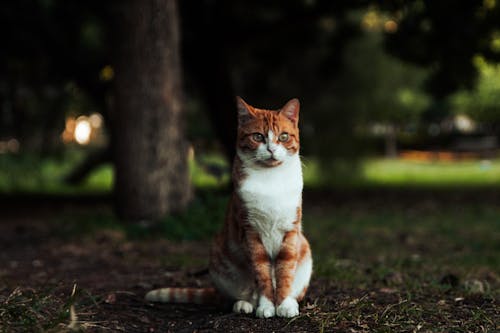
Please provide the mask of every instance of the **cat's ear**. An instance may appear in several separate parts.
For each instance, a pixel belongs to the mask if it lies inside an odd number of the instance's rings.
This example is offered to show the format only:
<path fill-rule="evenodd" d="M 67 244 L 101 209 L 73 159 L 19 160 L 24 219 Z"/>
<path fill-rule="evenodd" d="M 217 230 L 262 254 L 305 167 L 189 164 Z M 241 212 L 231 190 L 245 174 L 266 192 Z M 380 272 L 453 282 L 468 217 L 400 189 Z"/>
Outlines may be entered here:
<path fill-rule="evenodd" d="M 279 112 L 285 116 L 290 120 L 296 125 L 297 125 L 299 116 L 300 103 L 298 99 L 294 98 L 289 101 L 281 108 Z"/>
<path fill-rule="evenodd" d="M 254 117 L 254 113 L 252 109 L 241 97 L 237 96 L 236 97 L 236 101 L 238 113 L 238 122 L 239 124 L 243 124 L 249 120 Z"/>

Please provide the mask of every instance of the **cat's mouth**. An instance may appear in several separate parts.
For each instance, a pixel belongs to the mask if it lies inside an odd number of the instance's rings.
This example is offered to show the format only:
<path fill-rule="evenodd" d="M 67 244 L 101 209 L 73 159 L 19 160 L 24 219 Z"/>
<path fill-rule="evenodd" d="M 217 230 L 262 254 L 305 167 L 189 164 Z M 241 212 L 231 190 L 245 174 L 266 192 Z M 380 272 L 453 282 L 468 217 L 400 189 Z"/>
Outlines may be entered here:
<path fill-rule="evenodd" d="M 284 162 L 279 160 L 278 160 L 272 157 L 268 158 L 270 159 L 262 160 L 258 161 L 259 164 L 266 167 L 275 167 L 280 165 Z"/>

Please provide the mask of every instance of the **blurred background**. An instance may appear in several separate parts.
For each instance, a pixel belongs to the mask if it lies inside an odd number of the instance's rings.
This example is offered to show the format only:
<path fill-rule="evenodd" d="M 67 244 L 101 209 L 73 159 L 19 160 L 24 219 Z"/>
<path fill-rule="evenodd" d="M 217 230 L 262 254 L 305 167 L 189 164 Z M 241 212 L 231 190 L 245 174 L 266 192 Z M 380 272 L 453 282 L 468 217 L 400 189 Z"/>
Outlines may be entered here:
<path fill-rule="evenodd" d="M 257 107 L 278 108 L 293 96 L 301 99 L 301 130 L 306 188 L 369 187 L 494 187 L 499 185 L 498 136 L 500 132 L 500 10 L 495 0 L 455 4 L 444 1 L 324 1 L 310 0 L 281 2 L 257 1 L 245 4 L 228 1 L 183 1 L 171 10 L 173 28 L 153 24 L 135 35 L 143 23 L 154 19 L 155 4 L 142 17 L 134 18 L 134 7 L 115 1 L 86 1 L 23 0 L 4 4 L 0 16 L 3 45 L 0 55 L 0 192 L 4 194 L 52 194 L 70 195 L 112 192 L 117 168 L 131 161 L 115 156 L 114 151 L 140 159 L 126 137 L 161 147 L 164 137 L 144 133 L 167 131 L 172 127 L 181 128 L 177 152 L 165 144 L 171 159 L 186 159 L 191 183 L 197 188 L 227 188 L 235 135 L 234 96 L 238 94 Z M 171 92 L 179 102 L 179 110 L 171 107 L 132 103 L 156 90 L 165 90 L 169 80 L 178 82 L 179 88 Z M 174 43 L 139 54 L 131 49 L 140 45 L 130 41 L 143 32 L 151 40 L 168 40 L 167 29 L 174 29 Z M 179 115 L 154 128 L 134 124 L 161 112 Z M 173 62 L 153 60 L 169 50 L 179 55 Z M 158 211 L 139 212 L 137 216 L 157 217 L 170 211 L 170 206 Z M 126 92 L 146 87 L 142 97 Z M 139 172 L 133 176 L 129 171 L 125 177 L 148 178 Z M 169 66 L 176 69 L 169 75 L 161 68 Z M 150 158 L 163 159 L 157 150 Z M 116 81 L 143 81 L 126 85 Z M 117 186 L 119 191 L 135 191 Z M 173 183 L 167 176 L 161 181 Z M 152 186 L 146 179 L 141 185 Z"/>
<path fill-rule="evenodd" d="M 224 316 L 214 310 L 165 307 L 145 305 L 141 295 L 153 287 L 208 284 L 206 252 L 211 236 L 220 228 L 231 189 L 230 174 L 236 136 L 236 94 L 255 107 L 278 109 L 294 96 L 300 99 L 301 152 L 304 168 L 304 230 L 311 243 L 315 262 L 314 279 L 304 306 L 307 315 L 283 326 L 290 331 L 435 331 L 482 332 L 499 330 L 498 303 L 500 288 L 500 3 L 496 0 L 460 1 L 412 0 L 408 1 L 296 0 L 283 1 L 175 0 L 20 0 L 3 2 L 0 11 L 0 286 L 0 330 L 26 332 L 61 328 L 91 328 L 95 325 L 130 332 L 183 328 L 214 327 L 251 331 L 250 322 Z M 269 322 L 270 331 L 284 329 L 278 320 Z"/>

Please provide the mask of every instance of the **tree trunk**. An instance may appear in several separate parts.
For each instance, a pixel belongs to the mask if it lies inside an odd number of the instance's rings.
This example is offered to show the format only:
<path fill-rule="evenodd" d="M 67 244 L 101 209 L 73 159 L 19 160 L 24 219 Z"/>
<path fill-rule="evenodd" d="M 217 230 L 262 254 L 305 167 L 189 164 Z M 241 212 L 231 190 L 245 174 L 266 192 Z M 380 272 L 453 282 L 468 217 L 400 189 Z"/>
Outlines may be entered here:
<path fill-rule="evenodd" d="M 115 85 L 115 103 L 112 116 L 112 144 L 115 169 L 115 207 L 119 216 L 127 220 L 156 220 L 170 213 L 184 209 L 189 201 L 191 192 L 190 187 L 187 154 L 187 144 L 184 139 L 182 122 L 181 81 L 181 68 L 179 46 L 179 28 L 176 0 L 128 0 L 123 2 L 117 31 L 120 39 L 117 51 Z"/>

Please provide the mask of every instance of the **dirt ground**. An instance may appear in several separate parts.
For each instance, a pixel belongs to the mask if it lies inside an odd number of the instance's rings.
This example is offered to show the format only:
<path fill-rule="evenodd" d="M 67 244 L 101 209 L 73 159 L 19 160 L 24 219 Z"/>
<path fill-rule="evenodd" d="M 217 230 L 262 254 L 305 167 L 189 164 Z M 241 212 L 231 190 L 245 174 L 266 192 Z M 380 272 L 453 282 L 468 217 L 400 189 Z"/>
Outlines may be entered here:
<path fill-rule="evenodd" d="M 424 292 L 410 298 L 404 289 L 381 288 L 370 286 L 347 288 L 327 279 L 313 278 L 307 297 L 301 305 L 301 316 L 291 319 L 257 319 L 252 315 L 239 315 L 231 313 L 229 304 L 194 305 L 152 304 L 143 299 L 145 293 L 152 288 L 166 286 L 205 286 L 210 284 L 205 269 L 208 243 L 204 241 L 173 242 L 162 239 L 129 240 L 122 232 L 105 229 L 89 235 L 66 235 L 58 224 L 45 223 L 61 212 L 73 214 L 83 210 L 109 210 L 109 202 L 91 201 L 82 203 L 34 204 L 24 207 L 4 204 L 0 225 L 0 332 L 16 332 L 43 331 L 56 332 L 72 330 L 90 332 L 449 332 L 493 332 L 500 328 L 495 320 L 500 318 L 498 300 L 480 295 L 461 297 L 452 290 L 440 293 Z M 460 325 L 467 319 L 467 325 Z"/>

